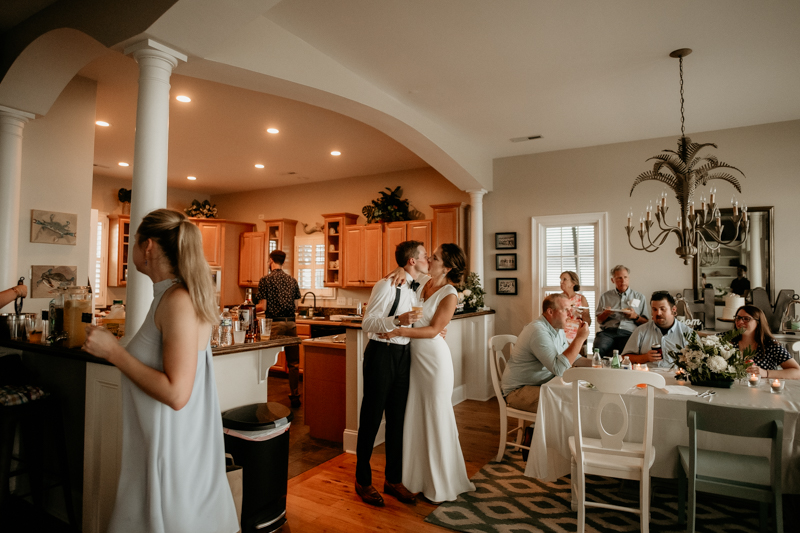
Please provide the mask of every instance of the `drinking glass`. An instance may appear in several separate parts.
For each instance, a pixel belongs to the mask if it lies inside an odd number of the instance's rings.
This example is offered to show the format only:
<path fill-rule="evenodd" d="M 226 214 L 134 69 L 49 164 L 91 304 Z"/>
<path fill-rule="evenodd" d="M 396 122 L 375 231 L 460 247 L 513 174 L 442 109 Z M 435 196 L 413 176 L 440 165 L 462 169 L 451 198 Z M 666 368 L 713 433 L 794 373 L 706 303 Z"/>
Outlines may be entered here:
<path fill-rule="evenodd" d="M 265 341 L 270 339 L 272 319 L 268 318 L 259 318 L 259 324 L 260 340 Z"/>
<path fill-rule="evenodd" d="M 243 344 L 245 340 L 246 331 L 240 330 L 238 331 L 233 331 L 233 336 L 235 345 L 236 344 Z"/>

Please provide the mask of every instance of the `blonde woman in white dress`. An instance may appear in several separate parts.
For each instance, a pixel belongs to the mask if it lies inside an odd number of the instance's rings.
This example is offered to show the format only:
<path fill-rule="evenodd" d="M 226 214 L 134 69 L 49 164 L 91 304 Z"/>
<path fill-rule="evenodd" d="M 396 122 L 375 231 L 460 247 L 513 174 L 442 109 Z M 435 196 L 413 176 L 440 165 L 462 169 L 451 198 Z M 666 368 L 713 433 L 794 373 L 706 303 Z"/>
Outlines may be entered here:
<path fill-rule="evenodd" d="M 418 297 L 424 299 L 422 318 L 411 328 L 399 328 L 386 334 L 387 338 L 401 335 L 411 338 L 411 357 L 410 384 L 405 415 L 403 446 L 403 483 L 411 492 L 420 492 L 429 500 L 435 503 L 454 500 L 462 493 L 476 490 L 467 475 L 451 400 L 454 387 L 454 372 L 451 353 L 444 339 L 439 335 L 451 321 L 457 305 L 457 292 L 454 286 L 462 281 L 467 259 L 462 249 L 454 244 L 442 244 L 429 259 L 429 280 L 417 290 Z"/>

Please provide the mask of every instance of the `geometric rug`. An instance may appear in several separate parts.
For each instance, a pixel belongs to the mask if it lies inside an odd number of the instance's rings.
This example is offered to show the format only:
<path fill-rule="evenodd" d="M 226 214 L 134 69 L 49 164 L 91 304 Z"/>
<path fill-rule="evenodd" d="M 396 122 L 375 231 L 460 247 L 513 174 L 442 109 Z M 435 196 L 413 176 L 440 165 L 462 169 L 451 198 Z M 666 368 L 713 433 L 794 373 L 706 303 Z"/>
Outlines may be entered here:
<path fill-rule="evenodd" d="M 525 465 L 518 451 L 506 452 L 503 462 L 490 461 L 472 479 L 477 491 L 461 494 L 456 501 L 442 503 L 426 518 L 426 522 L 461 532 L 521 533 L 538 532 L 554 533 L 573 532 L 577 531 L 577 512 L 572 510 L 570 476 L 565 476 L 552 484 L 522 475 Z M 698 493 L 696 532 L 748 532 L 759 531 L 759 503 Z M 673 480 L 654 480 L 650 525 L 650 532 L 682 532 L 687 530 L 677 523 L 677 483 Z M 638 507 L 639 493 L 638 483 L 597 476 L 587 476 L 587 499 L 595 501 L 633 507 Z M 639 515 L 600 508 L 586 508 L 586 532 L 640 532 Z"/>

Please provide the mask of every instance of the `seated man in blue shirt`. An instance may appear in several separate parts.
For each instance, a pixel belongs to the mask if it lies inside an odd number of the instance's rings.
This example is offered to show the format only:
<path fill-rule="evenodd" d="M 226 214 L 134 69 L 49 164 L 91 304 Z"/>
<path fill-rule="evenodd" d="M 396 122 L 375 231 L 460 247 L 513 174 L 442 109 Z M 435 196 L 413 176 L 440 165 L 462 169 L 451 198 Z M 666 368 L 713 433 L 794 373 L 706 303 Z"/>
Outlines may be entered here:
<path fill-rule="evenodd" d="M 536 412 L 538 408 L 540 386 L 556 376 L 561 376 L 570 366 L 591 366 L 591 360 L 580 356 L 580 349 L 589 334 L 589 327 L 585 322 L 581 322 L 575 338 L 571 344 L 567 342 L 563 326 L 569 315 L 571 307 L 566 297 L 561 293 L 548 295 L 543 301 L 542 314 L 538 319 L 525 326 L 512 350 L 502 377 L 502 388 L 508 406 L 527 411 Z"/>
<path fill-rule="evenodd" d="M 601 330 L 597 334 L 593 342 L 593 348 L 598 349 L 602 357 L 611 357 L 613 349 L 622 350 L 634 329 L 648 320 L 647 313 L 647 307 L 644 295 L 629 287 L 629 275 L 630 271 L 625 265 L 617 265 L 611 271 L 611 278 L 616 287 L 604 293 L 599 298 L 596 310 L 597 325 Z"/>
<path fill-rule="evenodd" d="M 650 366 L 669 368 L 674 362 L 668 352 L 681 350 L 687 343 L 686 334 L 693 330 L 675 318 L 676 302 L 672 295 L 666 291 L 657 291 L 652 294 L 650 302 L 652 320 L 636 328 L 629 338 L 622 353 L 629 356 L 632 363 L 646 363 Z M 661 345 L 659 350 L 652 350 L 652 345 Z"/>

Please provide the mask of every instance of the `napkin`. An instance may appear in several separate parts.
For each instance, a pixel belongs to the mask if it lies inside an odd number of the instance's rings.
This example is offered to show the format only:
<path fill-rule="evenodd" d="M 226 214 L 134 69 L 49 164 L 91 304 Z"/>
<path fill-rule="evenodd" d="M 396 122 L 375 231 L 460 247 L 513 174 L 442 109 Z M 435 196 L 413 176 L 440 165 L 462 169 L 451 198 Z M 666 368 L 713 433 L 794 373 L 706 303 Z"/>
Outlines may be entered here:
<path fill-rule="evenodd" d="M 661 389 L 669 394 L 686 395 L 690 395 L 694 396 L 698 394 L 698 392 L 690 388 L 684 386 L 678 385 L 670 385 L 665 387 Z"/>

